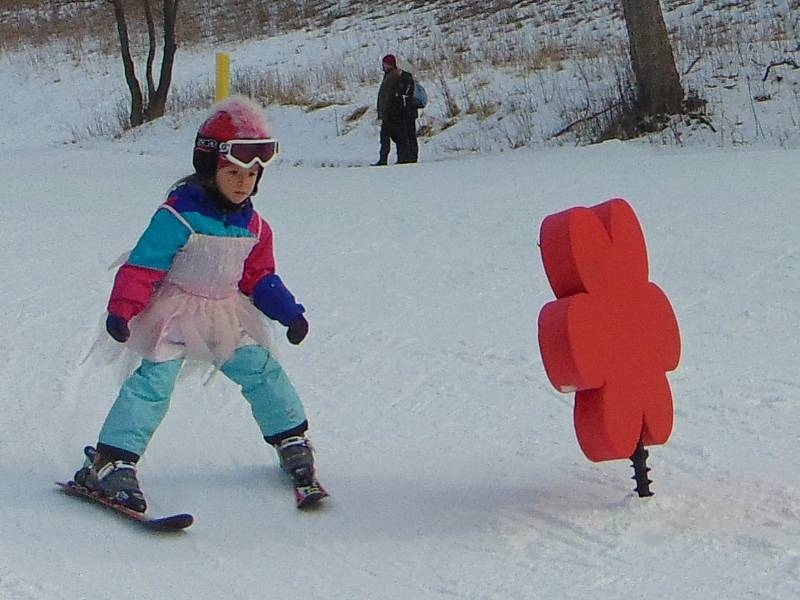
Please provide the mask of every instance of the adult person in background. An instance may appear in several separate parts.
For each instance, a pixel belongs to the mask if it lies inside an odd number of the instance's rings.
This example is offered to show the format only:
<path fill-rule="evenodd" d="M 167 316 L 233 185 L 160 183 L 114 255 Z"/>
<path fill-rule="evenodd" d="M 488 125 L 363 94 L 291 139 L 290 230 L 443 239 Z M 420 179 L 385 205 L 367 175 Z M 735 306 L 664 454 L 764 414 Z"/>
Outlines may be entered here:
<path fill-rule="evenodd" d="M 413 75 L 398 68 L 395 55 L 388 54 L 382 58 L 383 79 L 378 93 L 377 106 L 378 117 L 381 122 L 379 159 L 373 166 L 387 165 L 392 141 L 395 143 L 397 154 L 397 164 L 416 162 L 418 157 L 416 134 L 416 126 L 417 110 L 413 95 L 414 91 Z"/>

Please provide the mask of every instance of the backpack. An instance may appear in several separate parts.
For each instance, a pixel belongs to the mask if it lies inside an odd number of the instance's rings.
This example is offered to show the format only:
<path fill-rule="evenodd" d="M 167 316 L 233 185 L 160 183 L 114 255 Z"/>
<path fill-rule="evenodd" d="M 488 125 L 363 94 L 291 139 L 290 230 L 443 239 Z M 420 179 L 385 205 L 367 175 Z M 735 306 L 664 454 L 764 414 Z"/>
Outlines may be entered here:
<path fill-rule="evenodd" d="M 407 71 L 403 71 L 398 82 L 398 94 L 402 101 L 403 108 L 414 110 L 424 108 L 428 101 L 427 93 L 423 85 L 417 81 L 411 73 Z"/>
<path fill-rule="evenodd" d="M 414 83 L 414 93 L 413 95 L 417 108 L 423 108 L 427 105 L 428 101 L 428 96 L 426 91 L 424 87 L 420 82 L 415 80 Z"/>

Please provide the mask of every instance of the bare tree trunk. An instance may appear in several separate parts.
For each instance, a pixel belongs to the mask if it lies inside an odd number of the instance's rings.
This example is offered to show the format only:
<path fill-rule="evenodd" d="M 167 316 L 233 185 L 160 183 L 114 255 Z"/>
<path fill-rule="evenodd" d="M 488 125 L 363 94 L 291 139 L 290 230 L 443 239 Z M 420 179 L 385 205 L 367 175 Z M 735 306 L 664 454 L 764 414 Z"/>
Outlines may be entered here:
<path fill-rule="evenodd" d="M 126 81 L 131 94 L 131 101 L 130 122 L 132 127 L 140 125 L 144 122 L 143 105 L 143 99 L 140 84 L 136 76 L 134 63 L 131 54 L 125 13 L 123 0 L 109 0 L 113 5 L 120 43 L 120 47 L 123 63 Z"/>
<path fill-rule="evenodd" d="M 120 42 L 120 46 L 127 84 L 131 94 L 131 105 L 130 120 L 132 128 L 164 115 L 177 46 L 175 35 L 177 16 L 178 0 L 163 0 L 163 22 L 164 48 L 158 86 L 156 89 L 153 77 L 152 68 L 155 61 L 156 47 L 155 22 L 149 0 L 142 0 L 149 37 L 149 47 L 146 72 L 147 90 L 147 107 L 145 108 L 141 85 L 136 75 L 134 63 L 131 52 L 124 5 L 125 0 L 108 0 L 113 6 Z"/>
<path fill-rule="evenodd" d="M 632 65 L 638 88 L 635 109 L 640 117 L 649 117 L 681 113 L 684 93 L 676 67 L 672 50 L 659 0 L 621 0 L 630 43 Z"/>
<path fill-rule="evenodd" d="M 171 78 L 175 55 L 177 48 L 175 30 L 179 0 L 163 0 L 163 19 L 164 47 L 159 80 L 158 87 L 149 101 L 145 117 L 149 121 L 164 115 L 168 93 L 171 83 Z"/>
<path fill-rule="evenodd" d="M 146 75 L 148 95 L 148 102 L 152 99 L 155 94 L 155 86 L 152 72 L 156 51 L 156 40 L 155 25 L 150 4 L 150 0 L 142 0 L 147 27 L 149 43 L 149 48 L 146 65 Z"/>

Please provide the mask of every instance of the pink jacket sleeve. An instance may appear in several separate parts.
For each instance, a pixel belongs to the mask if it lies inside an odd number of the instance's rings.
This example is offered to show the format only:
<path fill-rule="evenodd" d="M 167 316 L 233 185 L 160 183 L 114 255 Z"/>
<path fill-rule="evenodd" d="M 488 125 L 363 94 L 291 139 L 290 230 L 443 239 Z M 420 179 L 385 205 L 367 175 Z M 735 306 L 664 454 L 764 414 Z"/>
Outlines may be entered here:
<path fill-rule="evenodd" d="M 129 320 L 141 312 L 150 302 L 155 286 L 164 279 L 166 272 L 125 263 L 117 272 L 107 308 L 110 315 L 114 314 Z"/>
<path fill-rule="evenodd" d="M 253 223 L 249 229 L 258 231 L 260 220 L 260 238 L 245 262 L 243 275 L 239 283 L 240 290 L 247 296 L 251 296 L 255 287 L 263 277 L 275 272 L 275 261 L 273 251 L 273 234 L 269 225 L 256 212 Z"/>

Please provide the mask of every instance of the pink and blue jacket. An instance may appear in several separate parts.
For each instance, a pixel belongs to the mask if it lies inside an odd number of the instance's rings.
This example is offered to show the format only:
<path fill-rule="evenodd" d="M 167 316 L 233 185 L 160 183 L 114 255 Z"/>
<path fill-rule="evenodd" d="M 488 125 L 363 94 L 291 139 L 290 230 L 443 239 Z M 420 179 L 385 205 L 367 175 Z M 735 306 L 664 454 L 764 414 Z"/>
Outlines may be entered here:
<path fill-rule="evenodd" d="M 249 199 L 236 210 L 225 210 L 200 183 L 190 179 L 169 193 L 166 203 L 180 214 L 198 234 L 226 237 L 256 237 L 260 229 L 260 237 L 244 264 L 243 274 L 239 284 L 240 291 L 251 298 L 256 306 L 269 317 L 287 326 L 305 311 L 275 273 L 272 230 L 254 209 Z M 158 285 L 165 277 L 178 253 L 188 241 L 190 232 L 171 211 L 160 209 L 154 215 L 132 251 L 127 261 L 117 272 L 108 306 L 108 313 L 129 320 L 148 306 Z"/>

